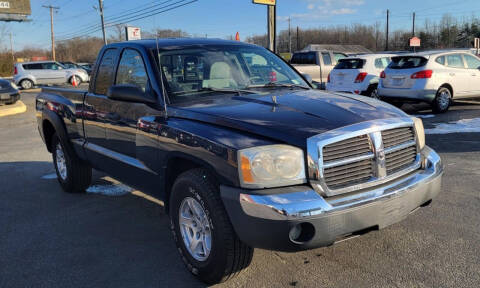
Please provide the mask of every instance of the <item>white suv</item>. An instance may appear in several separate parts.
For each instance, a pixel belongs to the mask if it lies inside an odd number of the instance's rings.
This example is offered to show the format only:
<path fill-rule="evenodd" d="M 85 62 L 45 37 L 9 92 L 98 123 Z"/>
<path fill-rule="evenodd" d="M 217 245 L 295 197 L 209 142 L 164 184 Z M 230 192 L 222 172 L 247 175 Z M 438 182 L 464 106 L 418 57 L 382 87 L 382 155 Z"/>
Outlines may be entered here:
<path fill-rule="evenodd" d="M 456 51 L 431 51 L 414 54 L 411 54 L 393 57 L 390 64 L 381 75 L 381 80 L 378 87 L 378 93 L 382 99 L 398 106 L 405 102 L 426 102 L 431 104 L 432 108 L 435 113 L 441 113 L 447 111 L 453 99 L 475 97 L 480 96 L 480 58 L 469 53 Z"/>
<path fill-rule="evenodd" d="M 379 80 L 380 73 L 387 67 L 391 60 L 392 54 L 367 54 L 354 57 L 340 59 L 337 64 L 328 76 L 326 89 L 330 91 L 343 92 L 348 92 L 377 98 L 377 87 Z"/>

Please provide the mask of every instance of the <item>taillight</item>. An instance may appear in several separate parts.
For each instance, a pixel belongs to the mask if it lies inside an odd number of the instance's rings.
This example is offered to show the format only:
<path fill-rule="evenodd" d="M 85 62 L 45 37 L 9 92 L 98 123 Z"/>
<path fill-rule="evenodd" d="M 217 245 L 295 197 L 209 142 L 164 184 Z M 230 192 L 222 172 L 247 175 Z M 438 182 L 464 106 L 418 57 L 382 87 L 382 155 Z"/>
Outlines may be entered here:
<path fill-rule="evenodd" d="M 382 71 L 380 75 L 380 78 L 384 79 L 385 77 L 386 79 L 386 75 L 385 71 Z"/>
<path fill-rule="evenodd" d="M 17 67 L 15 65 L 14 67 L 14 75 L 17 75 L 18 73 Z"/>
<path fill-rule="evenodd" d="M 424 70 L 415 73 L 411 75 L 411 79 L 418 79 L 431 78 L 433 73 L 433 71 L 431 70 Z"/>
<path fill-rule="evenodd" d="M 364 80 L 368 74 L 369 73 L 364 72 L 362 72 L 358 74 L 355 80 L 355 83 L 360 83 L 364 81 Z"/>
<path fill-rule="evenodd" d="M 330 72 L 327 77 L 327 82 L 330 83 L 331 82 L 330 77 Z"/>

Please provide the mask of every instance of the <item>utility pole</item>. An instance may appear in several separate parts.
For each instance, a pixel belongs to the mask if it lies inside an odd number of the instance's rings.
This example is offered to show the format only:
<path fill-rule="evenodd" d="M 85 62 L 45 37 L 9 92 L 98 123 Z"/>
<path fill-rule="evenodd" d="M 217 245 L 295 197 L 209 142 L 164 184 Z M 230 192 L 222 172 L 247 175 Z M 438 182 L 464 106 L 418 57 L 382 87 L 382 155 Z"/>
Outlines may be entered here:
<path fill-rule="evenodd" d="M 413 12 L 413 16 L 412 31 L 412 37 L 415 37 L 415 22 L 416 14 L 417 13 Z"/>
<path fill-rule="evenodd" d="M 104 44 L 107 45 L 106 33 L 105 28 L 104 16 L 103 9 L 103 0 L 99 0 L 99 8 L 101 19 L 102 30 L 103 36 Z"/>
<path fill-rule="evenodd" d="M 276 6 L 274 5 L 269 5 L 267 6 L 268 14 L 268 40 L 269 44 L 268 47 L 271 52 L 276 53 Z"/>
<path fill-rule="evenodd" d="M 291 19 L 289 16 L 288 21 L 288 29 L 289 45 L 289 53 L 293 52 L 292 51 L 292 47 L 291 34 Z"/>
<path fill-rule="evenodd" d="M 299 33 L 299 28 L 297 25 L 296 40 L 296 44 L 297 48 L 296 46 L 296 51 L 299 51 L 300 49 Z"/>
<path fill-rule="evenodd" d="M 388 51 L 389 49 L 389 11 L 387 8 L 387 12 L 386 29 L 386 46 L 385 50 Z"/>
<path fill-rule="evenodd" d="M 10 34 L 10 47 L 12 59 L 12 63 L 15 63 L 15 60 L 13 46 L 13 36 L 11 31 Z"/>
<path fill-rule="evenodd" d="M 52 60 L 54 61 L 56 60 L 55 51 L 55 44 L 54 29 L 53 18 L 53 14 L 54 10 L 57 10 L 61 8 L 50 5 L 46 6 L 47 5 L 42 5 L 42 7 L 47 8 L 50 10 L 51 26 L 51 36 L 52 54 Z"/>

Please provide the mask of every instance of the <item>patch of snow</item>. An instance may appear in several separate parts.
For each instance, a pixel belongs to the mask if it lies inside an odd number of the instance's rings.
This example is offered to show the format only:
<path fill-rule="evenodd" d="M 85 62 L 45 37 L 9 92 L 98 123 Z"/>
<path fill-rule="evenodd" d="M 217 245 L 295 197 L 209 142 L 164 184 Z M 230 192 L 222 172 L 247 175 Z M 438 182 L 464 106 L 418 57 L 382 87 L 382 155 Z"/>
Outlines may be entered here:
<path fill-rule="evenodd" d="M 426 118 L 433 118 L 436 116 L 433 114 L 419 114 L 417 115 L 411 115 L 418 118 L 428 119 Z"/>
<path fill-rule="evenodd" d="M 55 173 L 51 173 L 53 174 L 48 174 L 41 177 L 41 179 L 45 179 L 48 180 L 53 179 L 57 179 L 57 174 Z"/>
<path fill-rule="evenodd" d="M 108 196 L 120 196 L 125 195 L 130 193 L 134 190 L 133 189 L 125 185 L 121 184 L 109 184 L 105 185 L 94 185 L 89 187 L 86 191 L 87 193 L 98 194 Z"/>
<path fill-rule="evenodd" d="M 440 123 L 434 124 L 436 128 L 429 129 L 425 129 L 425 134 L 440 134 L 463 133 L 480 133 L 480 118 L 475 118 L 471 119 L 463 119 L 455 122 L 445 123 Z"/>

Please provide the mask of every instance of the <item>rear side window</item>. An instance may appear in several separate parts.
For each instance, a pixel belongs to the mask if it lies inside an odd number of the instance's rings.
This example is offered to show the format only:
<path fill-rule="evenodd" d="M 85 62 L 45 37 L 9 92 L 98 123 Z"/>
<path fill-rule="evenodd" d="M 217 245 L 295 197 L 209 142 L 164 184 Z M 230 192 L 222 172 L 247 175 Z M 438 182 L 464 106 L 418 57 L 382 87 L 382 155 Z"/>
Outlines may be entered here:
<path fill-rule="evenodd" d="M 330 54 L 331 53 L 325 52 L 321 52 L 324 65 L 327 66 L 332 65 L 332 60 Z"/>
<path fill-rule="evenodd" d="M 426 65 L 428 61 L 426 58 L 418 56 L 401 56 L 397 57 L 393 57 L 392 60 L 393 61 L 389 64 L 388 68 L 393 69 L 405 69 L 416 68 L 421 67 Z"/>
<path fill-rule="evenodd" d="M 140 88 L 145 92 L 148 82 L 148 78 L 142 57 L 137 51 L 130 49 L 126 49 L 123 53 L 120 61 L 117 73 L 116 84 L 125 84 L 135 86 Z"/>
<path fill-rule="evenodd" d="M 117 53 L 117 49 L 108 49 L 104 53 L 99 66 L 98 71 L 96 75 L 95 89 L 94 94 L 105 95 L 112 84 L 114 76 L 114 68 L 115 60 Z"/>
<path fill-rule="evenodd" d="M 307 53 L 298 53 L 294 54 L 290 62 L 292 63 L 290 64 L 305 64 L 316 65 L 316 52 L 309 52 Z"/>
<path fill-rule="evenodd" d="M 340 59 L 338 63 L 335 67 L 334 69 L 361 69 L 364 67 L 365 61 L 364 59 Z"/>
<path fill-rule="evenodd" d="M 386 57 L 382 58 L 379 58 L 375 59 L 375 67 L 379 69 L 383 69 L 387 67 L 388 66 L 390 62 L 390 58 Z"/>
<path fill-rule="evenodd" d="M 468 69 L 479 69 L 480 67 L 480 61 L 479 59 L 475 57 L 470 55 L 464 54 L 464 58 Z"/>
<path fill-rule="evenodd" d="M 463 60 L 460 54 L 452 54 L 446 56 L 447 60 L 447 65 L 448 67 L 457 68 L 465 68 L 463 61 Z"/>
<path fill-rule="evenodd" d="M 442 65 L 445 65 L 445 56 L 439 56 L 441 57 L 437 57 L 435 60 L 436 62 Z"/>
<path fill-rule="evenodd" d="M 40 63 L 37 63 L 33 64 L 23 64 L 22 67 L 26 70 L 38 70 L 42 69 L 42 64 Z"/>

